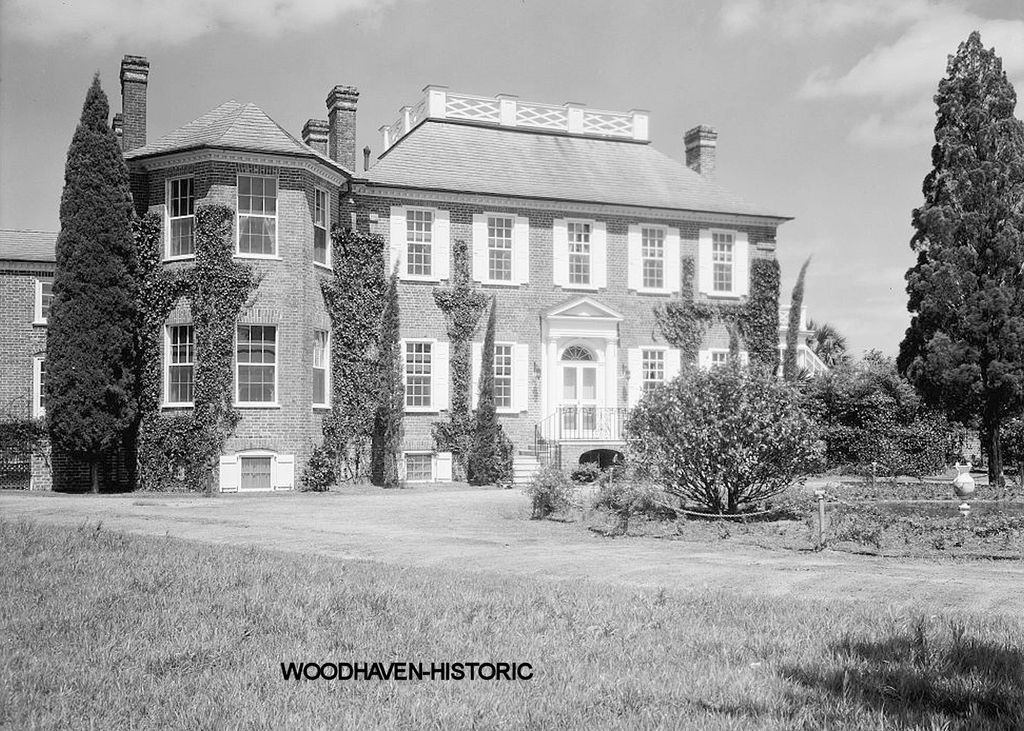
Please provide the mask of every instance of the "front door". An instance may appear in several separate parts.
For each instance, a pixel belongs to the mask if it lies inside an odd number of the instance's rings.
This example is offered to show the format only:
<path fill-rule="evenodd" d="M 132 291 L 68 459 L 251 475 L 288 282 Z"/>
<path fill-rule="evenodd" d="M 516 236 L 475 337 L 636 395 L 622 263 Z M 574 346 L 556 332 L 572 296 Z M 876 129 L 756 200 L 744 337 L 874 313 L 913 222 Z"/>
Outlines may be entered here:
<path fill-rule="evenodd" d="M 580 362 L 562 362 L 562 373 L 561 431 L 564 439 L 584 438 L 595 431 L 597 424 L 598 391 L 597 384 L 597 364 L 592 362 Z"/>

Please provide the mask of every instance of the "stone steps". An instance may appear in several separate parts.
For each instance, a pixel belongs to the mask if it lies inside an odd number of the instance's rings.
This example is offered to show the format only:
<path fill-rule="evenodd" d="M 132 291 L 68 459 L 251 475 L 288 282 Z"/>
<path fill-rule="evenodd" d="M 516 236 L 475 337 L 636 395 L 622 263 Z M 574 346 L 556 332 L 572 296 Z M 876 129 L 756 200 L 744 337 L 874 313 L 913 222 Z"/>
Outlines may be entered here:
<path fill-rule="evenodd" d="M 513 485 L 524 485 L 530 483 L 535 475 L 540 469 L 541 465 L 535 454 L 531 451 L 523 450 L 513 457 Z"/>

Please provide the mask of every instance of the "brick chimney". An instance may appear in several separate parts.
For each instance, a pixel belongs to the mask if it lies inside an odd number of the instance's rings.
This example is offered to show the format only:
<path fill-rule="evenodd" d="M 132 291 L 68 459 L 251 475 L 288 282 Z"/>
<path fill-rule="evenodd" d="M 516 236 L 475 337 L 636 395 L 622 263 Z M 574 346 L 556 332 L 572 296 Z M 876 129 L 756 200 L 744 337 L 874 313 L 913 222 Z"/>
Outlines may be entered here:
<path fill-rule="evenodd" d="M 354 86 L 337 85 L 331 90 L 326 101 L 328 111 L 329 127 L 328 153 L 329 157 L 350 171 L 355 171 L 356 159 L 356 109 L 359 93 Z"/>
<path fill-rule="evenodd" d="M 150 64 L 147 58 L 141 56 L 125 55 L 122 60 L 120 72 L 123 123 L 122 146 L 125 152 L 145 145 L 147 141 L 147 92 L 149 69 Z"/>
<path fill-rule="evenodd" d="M 123 148 L 123 116 L 121 112 L 117 112 L 113 116 L 111 127 L 116 137 L 118 144 Z"/>
<path fill-rule="evenodd" d="M 309 119 L 302 128 L 302 139 L 304 143 L 326 156 L 328 153 L 328 145 L 330 125 L 327 120 Z"/>
<path fill-rule="evenodd" d="M 713 180 L 715 176 L 716 158 L 717 132 L 714 128 L 704 125 L 700 125 L 687 131 L 684 138 L 687 166 L 706 178 Z"/>

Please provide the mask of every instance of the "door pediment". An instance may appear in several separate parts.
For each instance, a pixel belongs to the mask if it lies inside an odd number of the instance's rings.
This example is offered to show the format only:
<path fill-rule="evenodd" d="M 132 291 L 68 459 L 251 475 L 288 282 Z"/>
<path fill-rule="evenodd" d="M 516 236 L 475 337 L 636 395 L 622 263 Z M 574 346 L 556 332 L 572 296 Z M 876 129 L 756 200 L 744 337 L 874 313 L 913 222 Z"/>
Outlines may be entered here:
<path fill-rule="evenodd" d="M 623 321 L 622 315 L 592 298 L 587 296 L 579 296 L 561 303 L 545 312 L 544 317 L 549 320 L 558 319 L 580 319 L 614 321 Z"/>

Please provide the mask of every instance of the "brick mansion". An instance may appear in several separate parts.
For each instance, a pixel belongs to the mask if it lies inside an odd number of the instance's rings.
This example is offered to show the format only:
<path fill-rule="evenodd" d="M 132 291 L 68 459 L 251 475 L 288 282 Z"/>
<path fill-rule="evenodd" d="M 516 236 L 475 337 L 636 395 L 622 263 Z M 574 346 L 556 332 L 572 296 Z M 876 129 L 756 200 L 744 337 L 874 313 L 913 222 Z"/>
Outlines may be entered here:
<path fill-rule="evenodd" d="M 527 102 L 511 95 L 476 96 L 433 85 L 380 130 L 380 155 L 356 149 L 357 89 L 346 85 L 327 89 L 326 119 L 310 119 L 295 137 L 252 103 L 225 102 L 157 140 L 147 133 L 148 60 L 126 55 L 121 66 L 122 111 L 113 120 L 129 170 L 135 208 L 161 216 L 164 268 L 193 266 L 195 208 L 214 201 L 234 209 L 235 256 L 259 271 L 259 287 L 235 322 L 234 402 L 242 417 L 223 450 L 215 483 L 223 491 L 293 489 L 330 411 L 331 325 L 319 283 L 332 275 L 331 228 L 338 225 L 385 238 L 391 267 L 398 272 L 405 383 L 404 442 L 399 466 L 408 482 L 451 480 L 451 454 L 436 451 L 430 428 L 449 407 L 449 352 L 444 315 L 432 299 L 433 288 L 451 281 L 454 241 L 467 242 L 472 282 L 496 301 L 495 396 L 501 425 L 516 447 L 516 470 L 527 471 L 542 458 L 569 464 L 610 459 L 624 448 L 623 416 L 648 388 L 678 374 L 684 356 L 661 336 L 653 311 L 673 299 L 742 303 L 749 295 L 753 262 L 776 257 L 776 231 L 789 218 L 734 196 L 715 180 L 717 132 L 703 125 L 685 132 L 685 163 L 659 152 L 649 142 L 647 111 L 600 111 L 580 105 Z M 43 416 L 45 334 L 56 234 L 4 230 L 0 235 L 0 401 L 14 417 Z M 191 312 L 184 300 L 173 308 L 164 325 L 162 410 L 169 413 L 191 409 L 195 350 Z M 710 367 L 729 356 L 729 334 L 719 324 L 706 330 L 697 363 Z M 34 458 L 23 479 L 37 489 L 50 486 L 45 467 Z M 484 332 L 481 326 L 473 343 L 474 393 Z M 813 371 L 821 362 L 801 343 L 800 362 Z"/>

